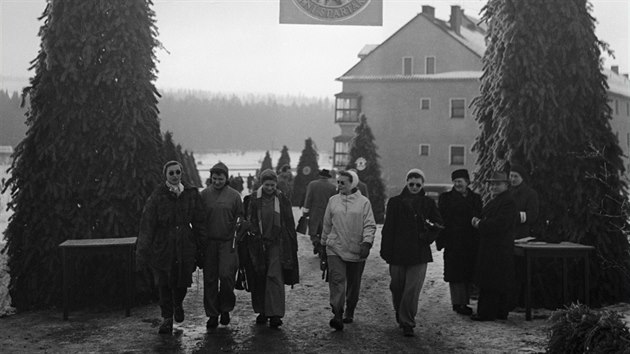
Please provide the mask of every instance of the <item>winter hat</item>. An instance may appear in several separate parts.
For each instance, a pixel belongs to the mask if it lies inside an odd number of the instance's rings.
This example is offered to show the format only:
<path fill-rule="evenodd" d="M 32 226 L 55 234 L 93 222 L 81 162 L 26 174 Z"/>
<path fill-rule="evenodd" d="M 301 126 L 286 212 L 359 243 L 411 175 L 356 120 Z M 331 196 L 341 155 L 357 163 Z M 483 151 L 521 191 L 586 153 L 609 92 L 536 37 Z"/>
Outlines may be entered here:
<path fill-rule="evenodd" d="M 168 167 L 175 165 L 177 165 L 183 170 L 181 163 L 175 160 L 171 160 L 171 161 L 166 162 L 163 167 L 163 175 L 166 176 L 166 174 Z"/>
<path fill-rule="evenodd" d="M 260 178 L 262 182 L 263 183 L 268 180 L 272 180 L 277 182 L 277 176 L 276 172 L 271 169 L 266 169 L 261 173 Z"/>
<path fill-rule="evenodd" d="M 226 178 L 229 176 L 229 171 L 227 166 L 223 163 L 219 161 L 218 163 L 213 166 L 210 170 L 211 175 L 216 173 L 217 174 L 224 174 Z"/>
<path fill-rule="evenodd" d="M 329 170 L 325 169 L 323 169 L 319 171 L 319 176 L 327 178 L 332 178 L 332 177 Z"/>
<path fill-rule="evenodd" d="M 454 180 L 458 178 L 462 178 L 468 181 L 470 181 L 470 177 L 468 172 L 467 169 L 460 169 L 453 171 L 451 175 L 451 180 Z"/>
<path fill-rule="evenodd" d="M 351 170 L 345 171 L 352 176 L 351 186 L 351 190 L 352 189 L 356 188 L 359 182 L 359 178 L 357 173 Z"/>
<path fill-rule="evenodd" d="M 529 176 L 529 175 L 524 167 L 518 164 L 511 164 L 510 168 L 510 172 L 514 172 L 518 173 L 521 177 L 522 179 L 526 180 Z"/>
<path fill-rule="evenodd" d="M 509 182 L 509 180 L 506 173 L 504 172 L 498 172 L 498 171 L 492 173 L 491 177 L 486 180 L 488 182 Z"/>
<path fill-rule="evenodd" d="M 422 179 L 424 183 L 426 180 L 424 172 L 422 170 L 415 168 L 410 170 L 409 170 L 406 175 L 406 181 L 410 179 L 412 174 L 419 175 Z"/>

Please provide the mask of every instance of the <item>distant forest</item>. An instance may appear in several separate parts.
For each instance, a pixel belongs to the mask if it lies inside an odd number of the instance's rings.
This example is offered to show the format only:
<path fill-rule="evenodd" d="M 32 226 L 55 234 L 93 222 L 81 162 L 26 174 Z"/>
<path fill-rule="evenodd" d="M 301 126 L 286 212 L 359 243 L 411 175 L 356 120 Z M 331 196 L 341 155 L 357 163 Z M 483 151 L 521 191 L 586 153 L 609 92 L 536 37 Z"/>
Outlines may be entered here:
<path fill-rule="evenodd" d="M 194 152 L 203 152 L 215 150 L 267 150 L 278 149 L 285 145 L 292 151 L 302 151 L 306 138 L 311 137 L 322 150 L 332 150 L 332 137 L 338 133 L 338 129 L 333 122 L 334 105 L 331 99 L 319 99 L 300 96 L 250 95 L 234 95 L 216 94 L 200 91 L 164 91 L 158 105 L 161 128 L 162 132 L 169 131 L 173 132 L 173 139 L 185 149 Z M 20 108 L 21 95 L 0 90 L 0 145 L 10 145 L 15 147 L 22 139 L 26 133 L 25 118 L 26 108 Z"/>

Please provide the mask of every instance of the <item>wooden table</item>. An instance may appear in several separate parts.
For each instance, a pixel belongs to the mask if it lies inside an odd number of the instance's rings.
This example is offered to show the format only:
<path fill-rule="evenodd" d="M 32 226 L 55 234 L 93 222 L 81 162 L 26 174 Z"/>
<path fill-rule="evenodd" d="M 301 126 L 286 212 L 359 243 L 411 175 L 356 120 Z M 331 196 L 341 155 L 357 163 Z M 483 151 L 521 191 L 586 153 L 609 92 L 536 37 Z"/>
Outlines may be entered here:
<path fill-rule="evenodd" d="M 115 238 L 93 239 L 67 240 L 59 245 L 62 251 L 63 273 L 63 319 L 68 320 L 68 310 L 71 294 L 70 288 L 74 275 L 74 263 L 79 256 L 98 254 L 119 254 L 123 256 L 123 265 L 125 274 L 123 304 L 126 316 L 130 316 L 130 308 L 133 301 L 134 287 L 134 274 L 136 237 L 131 237 L 127 238 Z"/>
<path fill-rule="evenodd" d="M 583 259 L 584 294 L 584 304 L 590 305 L 589 288 L 589 253 L 595 249 L 594 247 L 570 242 L 550 243 L 534 242 L 536 243 L 515 243 L 514 251 L 515 255 L 525 257 L 525 263 L 526 280 L 525 289 L 525 298 L 526 320 L 531 320 L 531 285 L 532 273 L 531 269 L 532 259 L 537 258 L 563 258 L 562 286 L 563 300 L 565 304 L 568 302 L 568 274 L 567 259 L 572 258 Z"/>

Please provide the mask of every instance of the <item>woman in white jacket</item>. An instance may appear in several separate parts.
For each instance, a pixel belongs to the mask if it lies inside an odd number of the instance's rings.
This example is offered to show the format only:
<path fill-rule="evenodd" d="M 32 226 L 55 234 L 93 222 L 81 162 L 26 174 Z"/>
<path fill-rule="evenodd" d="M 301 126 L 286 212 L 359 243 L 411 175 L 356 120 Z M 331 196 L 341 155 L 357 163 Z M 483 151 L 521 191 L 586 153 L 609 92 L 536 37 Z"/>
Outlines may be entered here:
<path fill-rule="evenodd" d="M 356 189 L 359 179 L 356 173 L 352 171 L 341 171 L 337 179 L 339 193 L 330 198 L 325 212 L 321 242 L 325 249 L 322 256 L 327 258 L 330 295 L 330 302 L 334 316 L 330 321 L 329 325 L 339 331 L 343 329 L 344 323 L 352 323 L 359 295 L 361 279 L 367 257 L 374 240 L 376 225 L 369 200 Z M 346 312 L 344 316 L 344 303 Z"/>

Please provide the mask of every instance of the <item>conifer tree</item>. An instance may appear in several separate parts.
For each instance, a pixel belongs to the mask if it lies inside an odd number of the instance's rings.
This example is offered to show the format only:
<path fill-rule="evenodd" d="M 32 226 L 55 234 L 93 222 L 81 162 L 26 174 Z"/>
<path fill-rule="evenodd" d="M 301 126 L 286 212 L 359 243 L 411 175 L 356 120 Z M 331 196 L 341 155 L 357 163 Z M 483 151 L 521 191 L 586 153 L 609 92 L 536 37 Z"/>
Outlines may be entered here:
<path fill-rule="evenodd" d="M 285 144 L 281 150 L 281 154 L 278 160 L 276 167 L 276 172 L 279 173 L 281 172 L 281 168 L 286 165 L 290 167 L 290 157 L 288 148 Z"/>
<path fill-rule="evenodd" d="M 306 187 L 310 181 L 317 179 L 319 170 L 318 160 L 319 156 L 315 144 L 310 137 L 305 140 L 305 146 L 300 157 L 297 168 L 297 174 L 294 181 L 292 204 L 295 206 L 301 206 L 303 205 L 306 193 Z"/>
<path fill-rule="evenodd" d="M 262 162 L 260 171 L 261 173 L 267 169 L 273 169 L 271 157 L 269 151 L 266 151 L 265 157 L 264 158 Z"/>
<path fill-rule="evenodd" d="M 474 147 L 479 154 L 480 174 L 477 179 L 483 179 L 492 171 L 510 163 L 519 163 L 531 171 L 531 186 L 539 193 L 542 224 L 536 237 L 554 241 L 567 241 L 596 246 L 592 264 L 591 299 L 597 304 L 628 300 L 630 283 L 627 215 L 622 207 L 628 203 L 621 175 L 624 171 L 622 153 L 616 137 L 611 130 L 611 110 L 607 102 L 607 82 L 602 70 L 600 53 L 608 47 L 595 36 L 591 5 L 585 0 L 530 0 L 524 1 L 490 0 L 484 9 L 483 20 L 488 20 L 487 50 L 484 56 L 481 95 L 473 101 L 476 118 L 482 126 Z M 542 289 L 556 289 L 560 269 L 555 269 L 555 273 L 543 279 Z"/>
<path fill-rule="evenodd" d="M 377 152 L 378 148 L 374 141 L 375 139 L 370 127 L 367 123 L 367 119 L 365 115 L 361 114 L 360 119 L 360 123 L 355 129 L 355 135 L 352 141 L 349 156 L 349 162 L 346 169 L 356 169 L 360 180 L 366 184 L 369 192 L 369 196 L 376 222 L 381 224 L 384 220 L 385 206 L 385 187 L 381 177 L 381 168 L 378 162 L 379 156 Z"/>
<path fill-rule="evenodd" d="M 157 92 L 152 82 L 155 78 L 154 48 L 159 44 L 156 39 L 157 31 L 149 1 L 133 0 L 119 2 L 67 0 L 49 2 L 42 17 L 46 20 L 40 31 L 41 45 L 33 66 L 35 73 L 24 93 L 30 105 L 27 115 L 28 133 L 16 148 L 8 182 L 12 199 L 10 206 L 14 213 L 5 232 L 11 279 L 10 290 L 14 305 L 20 310 L 61 303 L 61 261 L 58 245 L 68 239 L 86 239 L 136 236 L 142 208 L 148 196 L 161 179 L 161 141 L 157 111 Z M 121 277 L 114 271 L 117 267 L 91 267 L 88 261 L 78 270 L 88 282 L 74 288 L 76 294 L 94 288 L 92 296 L 117 302 Z M 91 276 L 85 274 L 87 270 L 93 271 Z"/>

